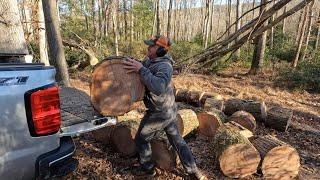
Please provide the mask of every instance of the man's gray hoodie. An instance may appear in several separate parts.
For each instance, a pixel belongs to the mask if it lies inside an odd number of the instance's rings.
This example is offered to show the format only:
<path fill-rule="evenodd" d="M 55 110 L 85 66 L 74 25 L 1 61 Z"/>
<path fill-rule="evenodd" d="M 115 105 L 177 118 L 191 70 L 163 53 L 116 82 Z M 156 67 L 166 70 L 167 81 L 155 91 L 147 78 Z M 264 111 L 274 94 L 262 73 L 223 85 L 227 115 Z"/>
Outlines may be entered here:
<path fill-rule="evenodd" d="M 148 58 L 142 63 L 143 65 L 139 72 L 141 77 L 141 79 L 146 88 L 146 94 L 145 92 L 144 102 L 149 112 L 157 112 L 162 113 L 171 112 L 170 114 L 175 111 L 176 107 L 175 102 L 175 98 L 173 88 L 171 81 L 172 77 L 173 69 L 172 64 L 174 63 L 170 55 L 164 55 L 166 56 L 156 58 L 152 60 Z"/>

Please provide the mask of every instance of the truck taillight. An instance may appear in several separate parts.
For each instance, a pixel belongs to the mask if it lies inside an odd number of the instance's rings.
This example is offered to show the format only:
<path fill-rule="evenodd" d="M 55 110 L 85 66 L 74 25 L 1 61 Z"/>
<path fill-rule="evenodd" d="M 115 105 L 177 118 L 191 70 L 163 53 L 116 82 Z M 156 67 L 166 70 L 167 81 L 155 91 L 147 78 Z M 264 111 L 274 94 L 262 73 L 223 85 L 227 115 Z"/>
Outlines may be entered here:
<path fill-rule="evenodd" d="M 61 123 L 60 105 L 59 94 L 59 90 L 57 86 L 53 86 L 48 88 L 39 90 L 34 92 L 30 95 L 30 104 L 31 116 L 33 124 L 33 134 L 38 135 L 47 135 L 55 133 L 59 131 Z"/>

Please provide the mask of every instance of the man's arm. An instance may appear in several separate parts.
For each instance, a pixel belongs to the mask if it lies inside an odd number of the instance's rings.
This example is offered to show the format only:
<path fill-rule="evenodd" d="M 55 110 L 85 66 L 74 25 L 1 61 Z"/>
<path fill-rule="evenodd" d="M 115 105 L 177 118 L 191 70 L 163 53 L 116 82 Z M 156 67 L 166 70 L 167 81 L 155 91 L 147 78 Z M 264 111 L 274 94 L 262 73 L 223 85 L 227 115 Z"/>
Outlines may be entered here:
<path fill-rule="evenodd" d="M 151 92 L 157 95 L 159 95 L 165 92 L 167 87 L 171 80 L 172 74 L 172 66 L 165 62 L 161 62 L 163 63 L 159 63 L 157 71 L 155 74 L 152 74 L 150 70 L 148 68 L 144 67 L 142 67 L 139 71 L 140 76 L 141 74 L 141 79 L 144 84 L 148 89 Z"/>

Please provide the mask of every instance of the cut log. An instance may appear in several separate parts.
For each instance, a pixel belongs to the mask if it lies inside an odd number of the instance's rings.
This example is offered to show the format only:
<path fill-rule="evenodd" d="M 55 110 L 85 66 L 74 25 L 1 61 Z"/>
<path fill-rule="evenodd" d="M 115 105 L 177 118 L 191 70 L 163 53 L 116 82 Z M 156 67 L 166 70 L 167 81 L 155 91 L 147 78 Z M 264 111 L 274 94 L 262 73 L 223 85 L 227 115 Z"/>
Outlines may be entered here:
<path fill-rule="evenodd" d="M 208 111 L 209 110 L 212 108 L 219 109 L 217 110 L 223 111 L 224 107 L 224 103 L 223 100 L 219 99 L 211 98 L 206 98 L 205 102 L 204 103 L 204 110 Z"/>
<path fill-rule="evenodd" d="M 105 145 L 111 144 L 111 139 L 115 126 L 116 125 L 111 125 L 113 126 L 109 126 L 98 129 L 94 131 L 92 131 L 92 134 L 95 140 Z"/>
<path fill-rule="evenodd" d="M 224 124 L 225 128 L 226 126 L 227 128 L 232 130 L 235 131 L 240 134 L 244 137 L 249 139 L 249 138 L 253 137 L 253 132 L 249 130 L 241 125 L 235 122 L 231 121 L 232 122 L 228 122 Z"/>
<path fill-rule="evenodd" d="M 269 110 L 268 111 L 267 119 L 266 120 L 265 124 L 270 127 L 277 130 L 284 132 L 287 131 L 287 130 L 289 126 L 293 115 L 293 111 L 290 109 L 288 109 L 280 107 L 274 107 Z"/>
<path fill-rule="evenodd" d="M 184 89 L 176 89 L 175 91 L 176 101 L 179 102 L 184 102 L 192 105 L 199 106 L 203 106 L 205 102 L 206 99 L 209 98 L 217 99 L 221 100 L 223 98 L 219 95 L 214 93 L 203 92 L 199 91 L 191 91 Z"/>
<path fill-rule="evenodd" d="M 140 124 L 136 121 L 130 120 L 126 121 L 123 121 L 118 123 L 115 127 L 112 134 L 111 139 L 114 146 L 117 150 L 122 156 L 130 156 L 128 157 L 135 155 L 136 151 L 136 148 L 134 139 L 138 129 L 139 125 Z"/>
<path fill-rule="evenodd" d="M 238 111 L 234 113 L 226 120 L 229 122 L 235 122 L 254 133 L 256 128 L 256 123 L 255 119 L 250 113 L 243 111 Z"/>
<path fill-rule="evenodd" d="M 179 131 L 182 136 L 183 137 L 187 135 L 193 131 L 194 130 L 198 128 L 199 124 L 199 122 L 196 114 L 193 110 L 189 109 L 181 109 L 183 110 L 179 110 L 177 114 L 177 122 Z"/>
<path fill-rule="evenodd" d="M 161 132 L 160 135 L 151 141 L 152 155 L 152 159 L 156 164 L 157 167 L 160 168 L 164 170 L 169 170 L 169 171 L 175 168 L 176 166 L 176 160 L 177 156 L 175 151 L 169 143 L 169 142 L 164 132 Z"/>
<path fill-rule="evenodd" d="M 267 109 L 265 104 L 262 100 L 262 102 L 248 100 L 236 99 L 230 99 L 225 102 L 225 106 L 224 113 L 227 115 L 231 115 L 237 111 L 241 111 L 239 110 L 245 111 L 250 113 L 254 116 L 256 120 L 263 122 L 265 122 L 265 120 L 267 116 Z"/>
<path fill-rule="evenodd" d="M 225 175 L 232 178 L 242 178 L 246 176 L 250 175 L 256 172 L 260 161 L 260 157 L 259 153 L 246 137 L 242 136 L 239 132 L 233 129 L 228 126 L 222 125 L 218 130 L 214 139 L 214 146 L 217 160 L 219 160 L 220 168 Z"/>
<path fill-rule="evenodd" d="M 198 132 L 202 135 L 209 137 L 214 137 L 218 128 L 223 124 L 224 120 L 224 116 L 222 112 L 213 108 L 212 107 L 211 112 L 201 112 L 197 114 L 198 122 L 199 120 L 199 125 Z"/>
<path fill-rule="evenodd" d="M 91 100 L 93 107 L 101 114 L 105 116 L 115 116 L 122 115 L 127 112 L 130 111 L 134 102 L 142 100 L 144 95 L 144 86 L 140 79 L 139 74 L 135 73 L 128 74 L 126 70 L 123 68 L 124 66 L 125 57 L 111 57 L 97 64 L 94 68 L 92 75 L 92 80 L 90 88 Z"/>
<path fill-rule="evenodd" d="M 261 169 L 265 179 L 294 179 L 298 175 L 300 166 L 300 158 L 298 153 L 295 148 L 285 143 L 270 135 L 260 136 L 252 141 L 253 145 L 257 148 L 263 160 L 262 161 Z"/>

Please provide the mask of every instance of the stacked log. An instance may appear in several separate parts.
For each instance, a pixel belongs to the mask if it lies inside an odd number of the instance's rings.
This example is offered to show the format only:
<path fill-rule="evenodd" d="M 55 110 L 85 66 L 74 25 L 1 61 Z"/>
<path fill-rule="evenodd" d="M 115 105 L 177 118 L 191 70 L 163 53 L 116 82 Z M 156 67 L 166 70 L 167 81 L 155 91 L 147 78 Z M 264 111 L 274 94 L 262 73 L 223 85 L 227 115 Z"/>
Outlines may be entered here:
<path fill-rule="evenodd" d="M 176 89 L 175 91 L 176 101 L 179 102 L 184 102 L 192 105 L 199 106 L 199 107 L 204 105 L 207 98 L 220 99 L 221 101 L 222 97 L 220 95 L 213 93 L 204 92 L 198 91 L 192 91 L 184 89 Z"/>
<path fill-rule="evenodd" d="M 122 115 L 131 110 L 134 103 L 143 99 L 144 93 L 144 86 L 140 79 L 139 74 L 135 73 L 128 74 L 124 68 L 125 57 L 112 57 L 102 61 L 95 66 L 92 75 L 92 81 L 90 86 L 90 90 L 91 102 L 94 108 L 101 114 L 105 116 L 115 116 Z"/>
<path fill-rule="evenodd" d="M 234 113 L 229 117 L 228 117 L 227 121 L 230 122 L 235 122 L 239 124 L 252 132 L 255 132 L 256 127 L 256 123 L 255 119 L 250 113 L 243 111 L 238 111 Z"/>
<path fill-rule="evenodd" d="M 285 143 L 270 135 L 260 136 L 257 138 L 252 140 L 253 144 L 259 152 L 262 158 L 261 169 L 265 179 L 292 179 L 296 177 L 299 173 L 300 161 L 299 155 L 295 148 Z"/>
<path fill-rule="evenodd" d="M 220 111 L 216 109 L 212 108 L 211 111 L 207 112 L 201 112 L 197 114 L 197 117 L 199 121 L 199 125 L 198 132 L 202 135 L 206 136 L 207 137 L 214 137 L 218 128 L 222 125 L 225 120 L 225 115 Z"/>
<path fill-rule="evenodd" d="M 269 108 L 267 118 L 265 122 L 266 125 L 272 128 L 283 132 L 287 131 L 287 130 L 289 126 L 293 115 L 293 111 L 290 109 L 288 109 L 280 107 L 274 107 L 270 109 Z"/>
<path fill-rule="evenodd" d="M 179 131 L 182 136 L 183 137 L 187 135 L 193 131 L 193 130 L 197 129 L 199 125 L 199 121 L 198 120 L 197 115 L 193 110 L 189 109 L 181 109 L 183 110 L 179 110 L 177 114 L 177 124 Z"/>
<path fill-rule="evenodd" d="M 248 100 L 236 99 L 230 99 L 225 102 L 225 106 L 224 113 L 227 115 L 231 115 L 237 111 L 241 111 L 240 110 L 248 112 L 252 114 L 255 118 L 257 120 L 261 122 L 265 122 L 267 115 L 267 109 L 265 104 L 262 100 L 261 102 Z"/>
<path fill-rule="evenodd" d="M 211 98 L 207 98 L 205 101 L 204 106 L 204 110 L 208 111 L 209 110 L 212 108 L 219 109 L 217 110 L 223 111 L 224 109 L 224 104 L 223 100 L 219 99 Z"/>
<path fill-rule="evenodd" d="M 256 172 L 260 161 L 260 157 L 259 153 L 256 149 L 250 142 L 249 140 L 236 130 L 226 124 L 222 126 L 218 129 L 214 138 L 214 145 L 216 157 L 219 161 L 220 168 L 225 175 L 232 178 L 242 178 L 246 176 L 250 175 Z"/>

